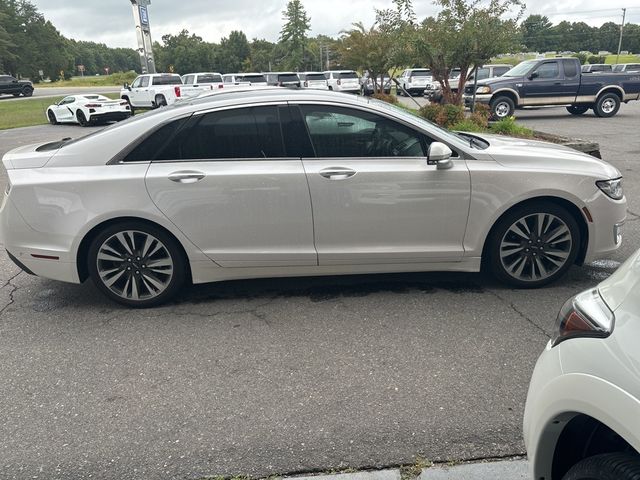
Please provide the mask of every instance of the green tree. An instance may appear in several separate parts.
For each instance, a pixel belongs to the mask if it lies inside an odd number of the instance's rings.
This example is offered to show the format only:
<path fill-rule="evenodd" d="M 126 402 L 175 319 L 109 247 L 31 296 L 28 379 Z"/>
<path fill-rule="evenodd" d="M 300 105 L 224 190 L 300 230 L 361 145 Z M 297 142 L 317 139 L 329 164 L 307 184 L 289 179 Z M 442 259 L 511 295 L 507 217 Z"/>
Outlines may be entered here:
<path fill-rule="evenodd" d="M 247 61 L 250 57 L 251 51 L 249 43 L 245 34 L 241 31 L 232 31 L 228 38 L 221 39 L 220 47 L 217 51 L 216 58 L 216 63 L 221 73 L 241 72 L 247 65 Z"/>
<path fill-rule="evenodd" d="M 550 50 L 551 46 L 549 36 L 551 33 L 552 24 L 546 16 L 538 15 L 531 15 L 522 22 L 520 27 L 522 36 L 522 42 L 527 50 L 532 51 L 544 52 Z"/>
<path fill-rule="evenodd" d="M 448 103 L 461 104 L 463 88 L 471 68 L 482 65 L 498 54 L 512 51 L 517 47 L 518 33 L 517 21 L 522 13 L 523 5 L 520 0 L 491 0 L 488 4 L 475 0 L 436 0 L 436 4 L 443 7 L 436 18 L 429 17 L 417 28 L 412 42 L 416 63 L 426 63 L 431 69 L 434 77 L 442 86 L 444 100 Z M 456 92 L 452 92 L 448 80 L 451 67 L 459 67 L 461 71 L 459 82 L 460 88 Z M 502 19 L 510 13 L 512 18 Z M 513 14 L 514 9 L 518 10 Z"/>
<path fill-rule="evenodd" d="M 171 71 L 182 74 L 203 71 L 209 71 L 214 69 L 214 58 L 215 46 L 206 42 L 200 37 L 190 33 L 184 29 L 176 35 L 169 34 L 162 36 L 162 45 L 156 44 L 154 47 L 154 54 L 158 71 Z"/>
<path fill-rule="evenodd" d="M 310 20 L 300 0 L 290 0 L 287 5 L 286 9 L 282 12 L 285 22 L 280 33 L 279 41 L 286 46 L 288 52 L 284 62 L 287 67 L 294 70 L 304 69 L 305 51 L 307 37 L 307 33 L 310 28 Z"/>
<path fill-rule="evenodd" d="M 262 39 L 253 39 L 250 45 L 250 52 L 249 61 L 246 67 L 246 71 L 269 71 L 271 67 L 270 66 L 274 59 L 273 55 L 274 53 L 275 43 Z"/>

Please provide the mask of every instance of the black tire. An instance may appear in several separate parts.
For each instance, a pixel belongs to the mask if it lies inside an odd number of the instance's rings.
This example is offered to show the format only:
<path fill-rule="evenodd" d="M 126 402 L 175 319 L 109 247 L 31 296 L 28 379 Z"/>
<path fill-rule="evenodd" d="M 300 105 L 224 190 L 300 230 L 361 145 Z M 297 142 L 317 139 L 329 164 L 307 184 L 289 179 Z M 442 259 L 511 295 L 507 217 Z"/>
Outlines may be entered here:
<path fill-rule="evenodd" d="M 22 91 L 22 95 L 25 97 L 31 97 L 33 93 L 33 88 L 29 87 L 25 87 Z"/>
<path fill-rule="evenodd" d="M 53 125 L 58 125 L 59 123 L 56 118 L 54 113 L 50 110 L 47 111 L 47 116 L 50 124 Z"/>
<path fill-rule="evenodd" d="M 21 94 L 22 93 L 13 93 L 12 95 L 15 97 L 19 97 Z"/>
<path fill-rule="evenodd" d="M 626 453 L 610 453 L 589 457 L 575 464 L 564 476 L 562 480 L 640 480 L 640 456 Z"/>
<path fill-rule="evenodd" d="M 333 91 L 333 87 L 331 86 L 329 86 L 328 89 L 329 91 Z"/>
<path fill-rule="evenodd" d="M 486 251 L 488 266 L 495 277 L 503 283 L 520 288 L 537 288 L 553 282 L 565 274 L 575 261 L 581 246 L 580 229 L 576 219 L 565 209 L 553 203 L 545 201 L 540 201 L 512 209 L 502 216 L 494 226 L 489 237 Z M 528 236 L 518 235 L 513 228 L 517 223 L 522 221 L 526 223 L 518 228 Z M 539 218 L 538 214 L 544 215 L 541 228 L 543 234 L 539 237 L 537 233 Z M 569 234 L 568 240 L 564 238 Z M 557 234 L 562 231 L 567 233 Z"/>
<path fill-rule="evenodd" d="M 185 283 L 188 270 L 187 261 L 177 241 L 169 234 L 160 228 L 143 222 L 129 221 L 124 221 L 109 226 L 99 233 L 92 241 L 88 251 L 87 264 L 89 275 L 93 282 L 100 291 L 112 300 L 123 305 L 136 308 L 146 308 L 158 306 L 168 301 L 178 293 Z M 163 291 L 152 297 L 139 299 L 125 298 L 114 291 L 104 283 L 98 271 L 98 257 L 99 251 L 103 244 L 116 234 L 128 231 L 133 231 L 143 234 L 150 235 L 163 244 L 171 259 L 173 271 L 169 281 Z M 137 249 L 133 248 L 133 254 L 140 255 L 141 247 L 145 248 L 140 241 Z M 123 259 L 123 266 L 136 264 L 126 264 Z M 138 285 L 143 280 L 139 277 Z M 134 279 L 132 271 L 130 275 Z M 143 257 L 141 262 L 146 261 Z"/>
<path fill-rule="evenodd" d="M 493 120 L 500 120 L 512 116 L 515 110 L 515 104 L 513 100 L 509 97 L 505 96 L 500 96 L 491 100 L 490 104 L 491 116 Z"/>
<path fill-rule="evenodd" d="M 85 127 L 89 126 L 90 122 L 87 119 L 84 114 L 81 110 L 77 110 L 76 113 L 76 117 L 78 122 L 81 126 Z"/>
<path fill-rule="evenodd" d="M 566 107 L 567 110 L 570 114 L 575 115 L 581 115 L 588 111 L 590 107 L 589 105 L 578 104 L 576 105 L 571 105 Z"/>
<path fill-rule="evenodd" d="M 132 117 L 135 113 L 135 111 L 133 105 L 132 106 L 130 99 L 126 96 L 122 96 L 124 97 L 120 97 L 124 100 L 129 104 L 130 111 Z"/>
<path fill-rule="evenodd" d="M 618 111 L 620 107 L 621 103 L 620 98 L 617 94 L 613 93 L 605 93 L 598 98 L 593 108 L 595 115 L 602 118 L 606 118 L 614 116 Z"/>
<path fill-rule="evenodd" d="M 162 95 L 157 95 L 154 100 L 155 100 L 155 107 L 157 108 L 162 107 L 167 105 L 167 103 L 165 97 Z"/>

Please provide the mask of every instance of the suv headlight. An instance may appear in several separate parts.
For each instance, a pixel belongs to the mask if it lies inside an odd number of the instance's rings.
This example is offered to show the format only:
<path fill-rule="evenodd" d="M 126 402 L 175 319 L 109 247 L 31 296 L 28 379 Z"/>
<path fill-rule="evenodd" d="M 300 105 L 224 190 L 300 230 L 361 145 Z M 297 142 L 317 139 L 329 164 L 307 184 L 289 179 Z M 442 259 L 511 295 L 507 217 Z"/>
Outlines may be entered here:
<path fill-rule="evenodd" d="M 487 94 L 491 93 L 491 87 L 489 86 L 479 86 L 476 91 L 477 94 Z"/>
<path fill-rule="evenodd" d="M 561 342 L 570 338 L 585 337 L 605 338 L 609 336 L 613 329 L 615 317 L 613 313 L 601 297 L 597 289 L 592 289 L 581 293 L 569 299 L 562 307 L 558 315 L 555 328 L 555 334 L 552 339 L 552 345 L 555 346 Z"/>
<path fill-rule="evenodd" d="M 600 190 L 604 192 L 606 195 L 615 200 L 619 200 L 623 198 L 624 195 L 622 182 L 622 178 L 613 179 L 597 181 L 596 184 Z"/>

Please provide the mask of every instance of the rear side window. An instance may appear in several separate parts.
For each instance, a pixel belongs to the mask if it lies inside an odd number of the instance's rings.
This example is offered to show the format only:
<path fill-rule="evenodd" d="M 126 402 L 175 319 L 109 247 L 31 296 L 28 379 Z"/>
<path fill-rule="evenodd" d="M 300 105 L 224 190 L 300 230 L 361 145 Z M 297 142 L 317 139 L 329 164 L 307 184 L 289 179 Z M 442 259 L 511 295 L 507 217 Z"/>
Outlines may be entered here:
<path fill-rule="evenodd" d="M 549 62 L 541 64 L 534 72 L 538 74 L 538 79 L 549 79 L 558 78 L 559 74 L 558 62 Z"/>
<path fill-rule="evenodd" d="M 497 77 L 501 76 L 505 73 L 511 68 L 509 67 L 495 67 L 493 76 Z"/>
<path fill-rule="evenodd" d="M 219 159 L 256 159 L 286 157 L 285 153 L 277 106 L 264 106 L 227 110 L 209 113 L 196 117 L 176 135 L 157 157 L 158 160 Z"/>
<path fill-rule="evenodd" d="M 578 72 L 577 67 L 577 62 L 570 60 L 563 60 L 563 64 L 565 77 L 570 78 L 577 76 Z"/>
<path fill-rule="evenodd" d="M 123 162 L 147 161 L 156 159 L 158 154 L 172 139 L 185 123 L 188 117 L 186 117 L 166 124 L 154 131 L 141 142 L 124 158 Z"/>
<path fill-rule="evenodd" d="M 640 71 L 640 64 L 631 64 L 626 66 L 626 71 L 633 71 L 635 72 Z"/>
<path fill-rule="evenodd" d="M 169 75 L 167 76 L 161 76 L 153 77 L 152 84 L 155 85 L 181 85 L 182 83 L 180 76 L 176 75 Z"/>

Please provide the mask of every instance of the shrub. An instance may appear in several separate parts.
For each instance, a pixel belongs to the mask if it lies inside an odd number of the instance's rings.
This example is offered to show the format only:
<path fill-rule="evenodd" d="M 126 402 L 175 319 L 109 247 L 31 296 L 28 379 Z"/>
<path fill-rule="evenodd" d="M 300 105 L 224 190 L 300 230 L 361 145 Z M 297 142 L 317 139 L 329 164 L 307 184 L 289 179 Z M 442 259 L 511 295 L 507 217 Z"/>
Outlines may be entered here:
<path fill-rule="evenodd" d="M 587 60 L 587 54 L 585 53 L 575 53 L 577 54 L 573 54 L 572 56 L 579 59 L 581 65 L 582 65 L 586 64 Z"/>
<path fill-rule="evenodd" d="M 431 105 L 426 105 L 419 110 L 419 115 L 426 119 L 446 128 L 450 128 L 451 126 L 464 120 L 464 110 L 462 106 L 450 104 L 439 105 L 435 104 L 429 104 Z"/>
<path fill-rule="evenodd" d="M 372 97 L 376 99 L 384 101 L 391 104 L 397 105 L 399 102 L 396 96 L 392 94 L 386 94 L 382 92 L 378 92 L 373 94 Z"/>
<path fill-rule="evenodd" d="M 107 79 L 105 79 L 105 83 L 116 85 L 121 85 L 125 83 L 132 83 L 138 75 L 135 71 L 132 70 L 127 72 L 121 72 L 113 73 L 107 76 Z"/>
<path fill-rule="evenodd" d="M 533 131 L 516 123 L 515 117 L 511 116 L 500 120 L 491 124 L 489 128 L 492 133 L 496 133 L 516 137 L 533 138 Z"/>
<path fill-rule="evenodd" d="M 606 59 L 606 57 L 601 55 L 600 56 L 594 55 L 592 55 L 588 57 L 588 60 L 589 64 L 604 64 Z"/>
<path fill-rule="evenodd" d="M 471 132 L 485 132 L 486 128 L 479 125 L 475 122 L 469 118 L 461 121 L 453 125 L 450 129 L 454 131 Z"/>
<path fill-rule="evenodd" d="M 483 129 L 487 129 L 490 116 L 490 108 L 484 104 L 476 103 L 474 110 L 474 112 L 467 118 L 472 122 Z"/>

